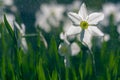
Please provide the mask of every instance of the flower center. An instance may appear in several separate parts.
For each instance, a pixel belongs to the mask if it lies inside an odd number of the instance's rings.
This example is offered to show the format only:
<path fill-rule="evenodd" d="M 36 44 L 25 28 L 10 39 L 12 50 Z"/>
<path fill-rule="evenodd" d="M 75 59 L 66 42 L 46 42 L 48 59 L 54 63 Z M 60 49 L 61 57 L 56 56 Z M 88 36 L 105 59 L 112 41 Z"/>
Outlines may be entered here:
<path fill-rule="evenodd" d="M 88 23 L 85 21 L 81 21 L 80 23 L 80 27 L 83 29 L 87 29 L 88 27 Z"/>

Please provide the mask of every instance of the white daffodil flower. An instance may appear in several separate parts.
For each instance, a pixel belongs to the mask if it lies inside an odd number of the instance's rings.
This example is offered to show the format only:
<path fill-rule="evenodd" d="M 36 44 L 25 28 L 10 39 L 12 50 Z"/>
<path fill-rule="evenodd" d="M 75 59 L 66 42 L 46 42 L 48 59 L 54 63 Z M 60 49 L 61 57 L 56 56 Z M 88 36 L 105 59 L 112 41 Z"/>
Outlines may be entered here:
<path fill-rule="evenodd" d="M 73 42 L 72 45 L 67 39 L 67 37 L 65 33 L 61 33 L 60 35 L 60 39 L 64 41 L 64 42 L 59 45 L 59 52 L 61 56 L 66 56 L 71 55 L 72 56 L 77 55 L 80 51 L 80 49 L 77 43 Z"/>
<path fill-rule="evenodd" d="M 71 45 L 67 39 L 67 37 L 65 33 L 61 33 L 60 36 L 60 37 L 64 42 L 59 45 L 59 49 L 57 50 L 59 50 L 59 54 L 62 56 L 64 56 L 64 60 L 65 66 L 69 67 L 70 65 L 69 57 L 71 56 L 75 56 L 76 55 L 80 52 L 80 48 L 77 43 L 73 42 Z"/>
<path fill-rule="evenodd" d="M 64 56 L 64 60 L 65 66 L 69 67 L 70 65 L 69 57 L 71 56 L 75 56 L 76 55 L 80 52 L 80 48 L 77 43 L 73 42 L 72 44 L 69 44 L 65 42 L 64 42 L 60 44 L 59 47 L 59 54 L 62 56 Z"/>
<path fill-rule="evenodd" d="M 69 35 L 80 34 L 80 41 L 81 41 L 87 44 L 89 42 L 90 42 L 91 35 L 104 36 L 104 34 L 98 29 L 96 25 L 97 25 L 99 21 L 103 20 L 104 16 L 104 15 L 105 14 L 96 12 L 89 15 L 88 15 L 86 7 L 87 6 L 83 3 L 78 13 L 70 12 L 68 14 L 69 19 L 70 18 L 73 23 L 73 26 L 69 28 L 67 32 L 66 33 L 69 37 Z"/>
<path fill-rule="evenodd" d="M 59 47 L 59 54 L 62 56 L 70 56 L 71 51 L 70 46 L 70 44 L 68 44 L 65 42 L 64 42 L 60 44 Z"/>
<path fill-rule="evenodd" d="M 26 40 L 23 36 L 25 36 L 25 25 L 23 24 L 22 23 L 20 27 L 19 24 L 16 22 L 14 23 L 20 34 L 19 33 L 18 42 L 19 48 L 20 46 L 25 53 L 28 51 L 28 46 Z"/>

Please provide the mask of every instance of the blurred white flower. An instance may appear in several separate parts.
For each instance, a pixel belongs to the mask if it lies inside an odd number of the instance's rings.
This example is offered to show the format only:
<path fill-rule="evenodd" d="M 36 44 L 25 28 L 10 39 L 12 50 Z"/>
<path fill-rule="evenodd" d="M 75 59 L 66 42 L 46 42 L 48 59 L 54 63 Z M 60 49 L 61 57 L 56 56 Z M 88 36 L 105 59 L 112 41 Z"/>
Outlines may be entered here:
<path fill-rule="evenodd" d="M 70 44 L 68 44 L 65 42 L 64 42 L 60 44 L 59 47 L 59 54 L 62 56 L 70 56 L 71 53 Z"/>
<path fill-rule="evenodd" d="M 106 43 L 109 39 L 110 41 L 110 35 L 108 34 L 104 34 L 103 41 L 106 41 Z"/>
<path fill-rule="evenodd" d="M 70 56 L 74 56 L 78 54 L 80 52 L 80 48 L 77 43 L 73 42 L 71 45 L 67 39 L 67 37 L 65 33 L 61 33 L 60 36 L 60 37 L 64 42 L 59 45 L 59 54 L 62 56 L 64 56 L 64 60 L 65 66 L 68 66 L 68 68 L 70 64 L 69 59 Z"/>
<path fill-rule="evenodd" d="M 105 18 L 102 22 L 102 23 L 104 26 L 108 26 L 109 22 L 109 18 L 111 14 L 112 15 L 114 16 L 114 22 L 116 26 L 119 21 L 120 23 L 120 5 L 115 4 L 111 3 L 107 3 L 103 5 L 103 12 L 105 16 Z"/>
<path fill-rule="evenodd" d="M 77 12 L 80 6 L 81 2 L 80 0 L 74 0 L 72 4 L 68 5 L 67 6 L 67 10 L 70 11 L 71 11 L 71 10 L 76 12 L 76 10 Z"/>
<path fill-rule="evenodd" d="M 0 0 L 0 22 L 4 21 L 3 20 L 3 14 L 6 13 L 6 15 L 8 21 L 12 27 L 12 28 L 14 31 L 13 22 L 15 19 L 14 15 L 8 12 L 7 13 L 3 10 L 4 8 L 5 10 L 6 6 L 10 6 L 8 7 L 6 8 L 9 9 L 11 10 L 9 11 L 16 12 L 17 10 L 16 6 L 13 5 L 13 0 Z"/>
<path fill-rule="evenodd" d="M 17 7 L 14 5 L 13 4 L 10 8 L 11 11 L 16 13 L 17 11 Z"/>
<path fill-rule="evenodd" d="M 104 16 L 104 15 L 105 14 L 96 12 L 89 15 L 87 13 L 86 5 L 83 3 L 78 13 L 78 14 L 71 12 L 68 13 L 69 18 L 70 18 L 73 23 L 73 26 L 69 28 L 66 34 L 69 36 L 70 35 L 80 34 L 80 42 L 81 40 L 83 44 L 84 43 L 88 45 L 88 42 L 89 44 L 91 40 L 90 40 L 92 35 L 94 35 L 103 36 L 104 34 L 98 29 L 96 25 L 99 21 L 103 20 Z"/>
<path fill-rule="evenodd" d="M 13 0 L 3 0 L 4 5 L 9 6 L 13 5 Z"/>
<path fill-rule="evenodd" d="M 71 44 L 71 55 L 73 56 L 77 55 L 80 51 L 80 48 L 77 43 L 75 43 L 75 42 Z"/>
<path fill-rule="evenodd" d="M 60 35 L 60 39 L 67 43 L 69 45 L 70 44 L 65 33 L 63 32 L 61 32 Z"/>
<path fill-rule="evenodd" d="M 0 0 L 0 24 L 3 20 L 3 9 L 4 5 L 3 7 L 3 2 L 4 1 Z"/>
<path fill-rule="evenodd" d="M 69 19 L 65 19 L 64 21 L 63 32 L 67 32 L 67 31 L 71 25 L 72 24 L 70 20 Z"/>
<path fill-rule="evenodd" d="M 106 16 L 109 16 L 111 13 L 116 14 L 116 13 L 118 10 L 117 11 L 117 6 L 115 4 L 111 3 L 107 3 L 103 5 L 103 11 Z"/>
<path fill-rule="evenodd" d="M 59 52 L 61 54 L 61 56 L 68 56 L 71 53 L 71 50 L 69 45 L 70 45 L 70 42 L 68 41 L 66 33 L 63 32 L 60 33 L 60 39 L 63 40 L 63 43 L 60 44 L 59 46 Z M 64 55 L 65 53 L 66 55 Z M 63 54 L 63 55 L 62 55 Z"/>
<path fill-rule="evenodd" d="M 16 28 L 17 28 L 19 32 L 18 37 L 18 42 L 19 48 L 20 46 L 22 50 L 26 53 L 28 51 L 28 47 L 25 37 L 22 36 L 25 36 L 25 25 L 23 24 L 20 25 L 16 22 L 14 23 Z"/>
<path fill-rule="evenodd" d="M 120 35 L 120 25 L 118 25 L 117 30 L 117 31 Z"/>
<path fill-rule="evenodd" d="M 64 60 L 65 66 L 69 67 L 70 65 L 69 57 L 71 56 L 75 56 L 76 55 L 80 52 L 80 48 L 77 43 L 73 42 L 72 44 L 68 44 L 65 42 L 64 42 L 60 44 L 59 47 L 59 54 L 62 56 L 64 56 Z"/>
<path fill-rule="evenodd" d="M 63 17 L 63 14 L 65 10 L 65 7 L 63 5 L 53 4 L 42 4 L 40 8 L 40 12 L 39 10 L 36 14 L 36 25 L 38 25 L 44 30 L 47 32 L 50 32 L 51 30 L 51 26 L 56 27 L 60 26 L 59 25 L 59 23 Z"/>

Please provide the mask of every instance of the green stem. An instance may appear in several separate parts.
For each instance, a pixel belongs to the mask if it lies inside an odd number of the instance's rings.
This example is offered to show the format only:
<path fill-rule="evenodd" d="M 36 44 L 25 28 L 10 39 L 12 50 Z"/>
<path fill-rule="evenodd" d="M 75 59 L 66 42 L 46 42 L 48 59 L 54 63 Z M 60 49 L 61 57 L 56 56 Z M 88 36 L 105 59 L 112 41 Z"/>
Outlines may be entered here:
<path fill-rule="evenodd" d="M 89 49 L 90 54 L 92 59 L 92 63 L 95 75 L 96 75 L 96 69 L 95 60 L 93 52 Z"/>
<path fill-rule="evenodd" d="M 86 43 L 84 43 L 87 47 L 90 53 L 92 59 L 92 63 L 95 75 L 96 75 L 96 68 L 94 55 L 92 51 Z"/>
<path fill-rule="evenodd" d="M 64 62 L 66 67 L 70 67 L 70 61 L 69 56 L 65 56 L 65 60 L 64 58 L 65 61 Z"/>
<path fill-rule="evenodd" d="M 25 35 L 21 37 L 35 37 L 39 35 L 37 34 L 25 34 Z"/>

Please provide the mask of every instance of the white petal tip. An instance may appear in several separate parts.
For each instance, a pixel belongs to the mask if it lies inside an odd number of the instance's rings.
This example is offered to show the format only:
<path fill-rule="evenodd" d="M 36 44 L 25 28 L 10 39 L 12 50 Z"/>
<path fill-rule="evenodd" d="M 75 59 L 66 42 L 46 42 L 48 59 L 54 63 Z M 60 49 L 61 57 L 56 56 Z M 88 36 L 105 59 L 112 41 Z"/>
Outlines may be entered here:
<path fill-rule="evenodd" d="M 81 7 L 82 6 L 86 6 L 85 3 L 82 3 Z"/>

